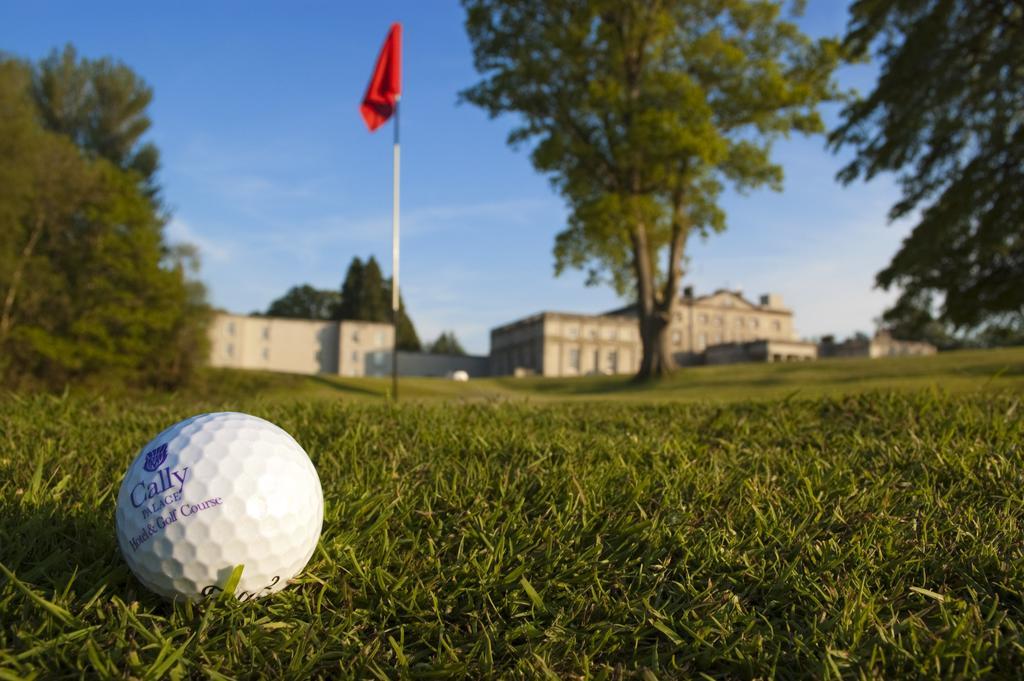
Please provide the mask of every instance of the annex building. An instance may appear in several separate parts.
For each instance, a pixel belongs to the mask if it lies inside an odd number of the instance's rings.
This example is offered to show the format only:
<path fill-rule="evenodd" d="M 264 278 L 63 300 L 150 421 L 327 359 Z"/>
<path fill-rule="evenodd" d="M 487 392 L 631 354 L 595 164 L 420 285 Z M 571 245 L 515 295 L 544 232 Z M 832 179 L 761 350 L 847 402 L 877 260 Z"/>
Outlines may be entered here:
<path fill-rule="evenodd" d="M 490 371 L 496 375 L 574 376 L 601 373 L 631 373 L 638 370 L 642 352 L 635 307 L 630 306 L 599 315 L 585 315 L 556 312 L 542 312 L 491 330 Z M 799 340 L 794 329 L 792 310 L 785 307 L 777 294 L 763 294 L 756 303 L 745 298 L 740 291 L 721 289 L 705 296 L 695 296 L 688 287 L 678 302 L 668 332 L 672 351 L 678 364 L 727 363 L 749 361 L 798 361 L 815 359 L 818 355 L 817 344 Z"/>
<path fill-rule="evenodd" d="M 209 329 L 211 366 L 275 371 L 303 374 L 330 374 L 355 377 L 368 376 L 389 376 L 392 368 L 393 327 L 389 324 L 349 320 L 333 321 L 282 318 L 216 313 Z M 445 376 L 456 370 L 464 370 L 471 376 L 483 376 L 489 373 L 488 357 L 439 355 L 398 351 L 398 367 L 400 375 L 415 376 Z"/>

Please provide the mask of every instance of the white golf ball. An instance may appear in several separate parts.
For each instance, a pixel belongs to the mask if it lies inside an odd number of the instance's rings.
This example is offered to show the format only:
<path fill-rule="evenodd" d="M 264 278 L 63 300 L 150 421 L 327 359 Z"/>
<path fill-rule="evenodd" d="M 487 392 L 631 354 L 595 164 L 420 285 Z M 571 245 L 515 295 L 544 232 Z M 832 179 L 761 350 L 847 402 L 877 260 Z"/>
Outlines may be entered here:
<path fill-rule="evenodd" d="M 305 451 L 287 432 L 267 421 L 250 415 L 229 412 L 197 415 L 169 427 L 145 446 L 129 467 L 119 491 L 116 515 L 117 538 L 126 562 L 142 584 L 164 597 L 196 600 L 221 592 L 236 565 L 245 566 L 234 594 L 241 599 L 257 598 L 280 590 L 308 564 L 322 529 L 323 499 L 319 476 Z"/>

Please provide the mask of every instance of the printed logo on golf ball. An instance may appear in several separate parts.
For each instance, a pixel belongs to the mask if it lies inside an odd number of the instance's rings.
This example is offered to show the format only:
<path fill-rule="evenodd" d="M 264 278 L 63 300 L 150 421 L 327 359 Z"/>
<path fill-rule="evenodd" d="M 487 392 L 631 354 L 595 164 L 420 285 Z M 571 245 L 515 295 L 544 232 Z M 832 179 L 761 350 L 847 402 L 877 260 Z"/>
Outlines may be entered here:
<path fill-rule="evenodd" d="M 197 415 L 169 427 L 144 447 L 128 469 L 118 495 L 116 518 L 118 542 L 128 566 L 143 585 L 164 597 L 196 600 L 221 591 L 236 566 L 244 566 L 235 594 L 240 599 L 257 598 L 283 589 L 305 566 L 314 552 L 322 528 L 323 498 L 318 474 L 305 451 L 288 433 L 268 421 L 242 413 L 225 412 Z"/>

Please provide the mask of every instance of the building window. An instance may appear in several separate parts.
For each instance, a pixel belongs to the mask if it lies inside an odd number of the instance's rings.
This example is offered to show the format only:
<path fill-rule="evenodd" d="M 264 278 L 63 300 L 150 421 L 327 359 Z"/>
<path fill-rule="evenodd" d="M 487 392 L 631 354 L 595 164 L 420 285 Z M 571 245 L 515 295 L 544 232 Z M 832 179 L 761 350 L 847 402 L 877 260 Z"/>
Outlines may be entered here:
<path fill-rule="evenodd" d="M 599 330 L 596 328 L 591 328 L 589 331 L 589 335 L 591 339 L 598 339 L 599 335 Z"/>
<path fill-rule="evenodd" d="M 227 331 L 228 335 L 233 336 L 235 333 L 235 323 L 232 321 L 227 324 Z"/>
<path fill-rule="evenodd" d="M 759 320 L 756 318 L 752 317 L 751 319 L 750 317 L 750 324 L 751 328 L 756 329 L 759 327 Z"/>
<path fill-rule="evenodd" d="M 723 318 L 721 315 L 717 315 L 714 320 L 714 324 L 717 326 L 723 326 Z"/>
<path fill-rule="evenodd" d="M 269 360 L 269 348 L 263 348 L 262 351 L 262 358 L 265 360 Z"/>
<path fill-rule="evenodd" d="M 228 343 L 226 347 L 226 353 L 228 357 L 234 357 L 234 347 L 232 343 Z"/>
<path fill-rule="evenodd" d="M 721 343 L 721 335 L 716 333 L 713 337 L 711 341 L 715 344 L 717 344 Z"/>
<path fill-rule="evenodd" d="M 378 366 L 384 364 L 384 353 L 379 351 L 372 353 L 372 360 L 373 364 Z"/>
<path fill-rule="evenodd" d="M 618 369 L 618 355 L 617 351 L 610 351 L 607 356 L 608 364 L 608 368 L 611 373 L 617 373 Z"/>
<path fill-rule="evenodd" d="M 385 342 L 385 333 L 382 331 L 378 331 L 377 336 L 377 341 L 376 341 L 378 346 L 384 346 Z"/>
<path fill-rule="evenodd" d="M 573 348 L 569 350 L 568 362 L 569 360 L 569 367 L 573 370 L 577 372 L 580 370 L 580 350 L 577 348 Z"/>
<path fill-rule="evenodd" d="M 352 331 L 352 341 L 356 343 L 360 343 L 360 333 L 358 329 Z"/>
<path fill-rule="evenodd" d="M 351 353 L 351 360 L 354 364 L 359 362 L 359 354 L 356 350 Z"/>
<path fill-rule="evenodd" d="M 780 321 L 776 320 L 774 320 L 772 325 L 775 332 L 781 331 L 781 325 Z"/>
<path fill-rule="evenodd" d="M 699 322 L 702 324 L 707 324 L 708 320 L 708 315 L 706 314 L 700 314 L 699 317 Z"/>
<path fill-rule="evenodd" d="M 616 340 L 616 329 L 613 327 L 605 329 L 605 336 L 607 340 Z"/>
<path fill-rule="evenodd" d="M 263 340 L 269 340 L 270 336 L 270 327 L 268 326 L 264 326 L 262 330 L 262 336 Z"/>
<path fill-rule="evenodd" d="M 681 343 L 682 335 L 680 331 L 674 331 L 672 334 L 672 344 L 678 347 Z"/>
<path fill-rule="evenodd" d="M 572 339 L 578 338 L 579 334 L 579 328 L 574 325 L 567 327 L 566 332 L 568 337 Z"/>
<path fill-rule="evenodd" d="M 698 350 L 702 350 L 706 347 L 707 343 L 707 334 L 701 333 L 698 337 Z"/>

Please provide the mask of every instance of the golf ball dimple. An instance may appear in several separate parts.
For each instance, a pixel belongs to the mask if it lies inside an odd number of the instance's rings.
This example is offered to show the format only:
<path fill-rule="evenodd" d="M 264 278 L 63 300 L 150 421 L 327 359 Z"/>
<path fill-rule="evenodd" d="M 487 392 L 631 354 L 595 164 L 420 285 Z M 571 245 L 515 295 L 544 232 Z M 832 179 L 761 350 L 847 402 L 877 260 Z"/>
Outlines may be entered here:
<path fill-rule="evenodd" d="M 323 526 L 323 497 L 318 475 L 306 452 L 287 432 L 267 421 L 247 414 L 227 412 L 198 415 L 171 426 L 146 445 L 128 468 L 117 497 L 116 524 L 119 545 L 127 564 L 142 584 L 163 597 L 197 599 L 221 591 L 236 565 L 245 566 L 234 595 L 247 600 L 279 591 L 306 566 L 315 548 Z"/>

